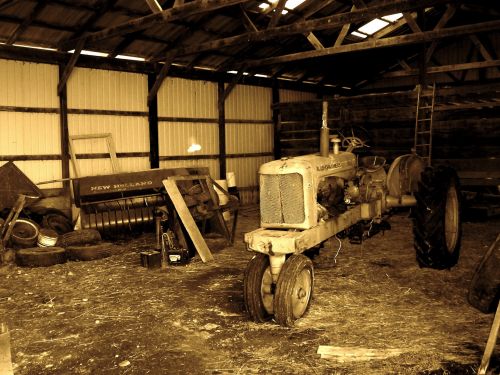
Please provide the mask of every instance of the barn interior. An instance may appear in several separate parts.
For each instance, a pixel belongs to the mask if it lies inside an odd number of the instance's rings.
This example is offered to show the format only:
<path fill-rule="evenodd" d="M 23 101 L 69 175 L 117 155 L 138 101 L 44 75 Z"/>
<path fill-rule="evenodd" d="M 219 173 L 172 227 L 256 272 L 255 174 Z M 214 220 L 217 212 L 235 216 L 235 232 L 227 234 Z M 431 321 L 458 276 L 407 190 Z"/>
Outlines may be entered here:
<path fill-rule="evenodd" d="M 483 0 L 0 0 L 0 277 L 0 374 L 495 374 L 500 372 L 500 348 L 498 344 L 500 281 L 500 3 Z"/>

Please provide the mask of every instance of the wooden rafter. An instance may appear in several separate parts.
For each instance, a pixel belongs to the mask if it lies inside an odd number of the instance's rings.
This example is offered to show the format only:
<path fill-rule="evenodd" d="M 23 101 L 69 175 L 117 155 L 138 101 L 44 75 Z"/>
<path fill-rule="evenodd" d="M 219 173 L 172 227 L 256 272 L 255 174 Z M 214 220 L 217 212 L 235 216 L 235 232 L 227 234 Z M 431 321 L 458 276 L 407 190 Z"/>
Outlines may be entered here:
<path fill-rule="evenodd" d="M 285 6 L 287 0 L 279 0 L 276 6 L 272 11 L 273 13 L 268 25 L 267 29 L 273 28 L 278 24 Z"/>
<path fill-rule="evenodd" d="M 455 14 L 457 7 L 455 4 L 449 4 L 445 12 L 435 27 L 434 30 L 439 30 L 443 28 L 453 16 Z M 434 53 L 435 49 L 437 48 L 438 42 L 439 41 L 433 41 L 427 49 L 426 56 L 426 61 L 428 62 Z"/>
<path fill-rule="evenodd" d="M 243 22 L 244 25 L 248 32 L 255 32 L 259 30 L 255 24 L 250 18 L 244 7 L 240 4 L 240 6 L 239 8 L 242 16 Z"/>
<path fill-rule="evenodd" d="M 147 4 L 153 13 L 158 13 L 163 11 L 162 6 L 159 4 L 157 0 L 145 0 Z"/>
<path fill-rule="evenodd" d="M 326 48 L 322 50 L 301 52 L 292 54 L 268 58 L 250 62 L 246 62 L 250 67 L 283 63 L 338 54 L 347 53 L 358 51 L 371 50 L 380 48 L 429 42 L 436 40 L 481 32 L 499 30 L 500 28 L 500 21 L 492 21 L 488 22 L 429 31 L 424 32 L 381 39 L 375 39 L 343 46 Z"/>
<path fill-rule="evenodd" d="M 244 43 L 264 41 L 281 37 L 297 34 L 301 34 L 315 30 L 323 30 L 337 28 L 341 27 L 347 23 L 363 22 L 381 16 L 393 13 L 397 11 L 408 11 L 450 2 L 451 0 L 420 0 L 416 2 L 409 0 L 400 0 L 395 2 L 385 3 L 367 8 L 316 19 L 273 28 L 271 29 L 229 37 L 196 45 L 188 46 L 168 52 L 180 56 L 194 54 L 204 51 L 212 50 Z"/>
<path fill-rule="evenodd" d="M 126 34 L 145 29 L 158 22 L 178 20 L 190 16 L 217 10 L 222 8 L 247 2 L 251 0 L 213 0 L 209 2 L 205 0 L 197 0 L 177 7 L 168 9 L 161 12 L 152 14 L 137 18 L 119 25 L 107 28 L 96 32 L 90 33 L 85 37 L 88 43 L 91 44 L 104 39 Z M 62 49 L 71 49 L 79 40 L 78 38 L 73 38 L 61 44 Z"/>
<path fill-rule="evenodd" d="M 351 25 L 349 22 L 348 24 L 344 24 L 341 29 L 334 44 L 335 47 L 340 46 L 343 42 L 348 33 L 351 26 Z M 354 4 L 351 9 L 351 11 L 353 11 L 357 8 L 356 7 Z"/>
<path fill-rule="evenodd" d="M 174 59 L 172 56 L 172 58 L 166 61 L 157 76 L 154 84 L 148 94 L 148 105 L 155 98 L 156 98 L 158 92 L 164 80 L 167 76 L 170 69 L 172 65 Z"/>
<path fill-rule="evenodd" d="M 429 67 L 427 69 L 427 73 L 430 74 L 444 73 L 467 70 L 476 69 L 481 69 L 500 66 L 500 60 L 492 60 L 488 61 L 477 62 L 457 64 Z M 387 78 L 406 77 L 418 75 L 419 73 L 418 69 L 408 69 L 398 71 L 386 73 L 383 78 Z"/>
<path fill-rule="evenodd" d="M 320 50 L 325 48 L 323 44 L 321 42 L 316 36 L 313 32 L 310 32 L 306 34 L 305 35 L 307 39 L 310 43 L 316 50 Z"/>
<path fill-rule="evenodd" d="M 80 39 L 79 43 L 75 48 L 75 50 L 71 57 L 69 61 L 66 65 L 62 74 L 59 81 L 57 90 L 59 95 L 61 95 L 72 72 L 83 49 L 85 44 L 85 39 Z"/>
<path fill-rule="evenodd" d="M 33 21 L 41 11 L 45 8 L 46 4 L 46 0 L 41 0 L 37 2 L 37 3 L 30 13 L 26 18 L 21 24 L 17 25 L 14 31 L 7 40 L 7 44 L 11 45 L 11 44 L 15 43 L 19 36 L 30 26 Z"/>
<path fill-rule="evenodd" d="M 0 3 L 0 11 L 1 11 L 14 5 L 20 2 L 20 0 L 5 0 Z"/>
<path fill-rule="evenodd" d="M 81 37 L 92 27 L 96 24 L 98 20 L 116 4 L 118 0 L 104 0 L 99 3 L 91 17 L 89 17 L 82 27 L 79 28 L 72 36 L 73 39 L 83 38 Z M 69 46 L 69 48 L 60 48 L 63 50 L 67 50 L 72 48 L 74 46 Z"/>
<path fill-rule="evenodd" d="M 416 20 L 410 13 L 406 12 L 402 14 L 406 22 L 410 28 L 414 33 L 417 33 L 422 31 L 416 21 Z"/>

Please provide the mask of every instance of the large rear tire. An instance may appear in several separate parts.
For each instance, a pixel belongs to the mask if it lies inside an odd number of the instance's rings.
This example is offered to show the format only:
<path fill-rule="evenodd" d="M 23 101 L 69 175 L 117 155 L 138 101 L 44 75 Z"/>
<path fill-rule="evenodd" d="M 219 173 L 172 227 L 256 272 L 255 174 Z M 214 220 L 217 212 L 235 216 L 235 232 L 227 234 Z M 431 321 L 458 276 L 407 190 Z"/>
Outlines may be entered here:
<path fill-rule="evenodd" d="M 274 286 L 272 280 L 269 258 L 266 254 L 258 253 L 250 260 L 245 271 L 244 278 L 244 299 L 245 307 L 252 320 L 256 322 L 264 322 L 271 319 L 273 312 L 273 304 L 274 296 L 273 292 Z"/>
<path fill-rule="evenodd" d="M 457 263 L 459 257 L 461 241 L 461 194 L 457 175 L 453 169 L 445 167 L 432 168 L 428 167 L 422 172 L 421 180 L 418 184 L 418 190 L 415 195 L 416 205 L 413 209 L 413 224 L 414 244 L 417 261 L 421 267 L 427 267 L 437 269 L 449 269 Z"/>
<path fill-rule="evenodd" d="M 290 327 L 294 325 L 295 321 L 303 316 L 308 310 L 312 298 L 314 282 L 314 274 L 312 261 L 307 257 L 301 254 L 293 255 L 286 261 L 281 270 L 278 279 L 274 301 L 274 313 L 276 322 L 283 326 Z"/>

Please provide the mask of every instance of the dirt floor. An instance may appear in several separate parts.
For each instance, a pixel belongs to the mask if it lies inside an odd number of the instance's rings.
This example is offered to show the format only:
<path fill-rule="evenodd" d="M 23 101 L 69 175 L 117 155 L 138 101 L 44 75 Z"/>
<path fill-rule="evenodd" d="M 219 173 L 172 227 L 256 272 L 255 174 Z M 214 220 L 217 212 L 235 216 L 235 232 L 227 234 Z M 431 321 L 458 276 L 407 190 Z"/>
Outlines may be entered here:
<path fill-rule="evenodd" d="M 309 312 L 291 328 L 283 328 L 272 322 L 261 324 L 250 322 L 244 311 L 242 287 L 243 271 L 252 253 L 245 251 L 242 234 L 258 227 L 258 208 L 251 207 L 241 211 L 235 247 L 224 248 L 222 239 L 207 239 L 216 261 L 205 265 L 195 256 L 189 265 L 152 270 L 141 267 L 139 253 L 153 248 L 153 234 L 147 234 L 117 242 L 122 251 L 109 258 L 88 262 L 73 262 L 46 268 L 20 268 L 13 265 L 0 268 L 0 321 L 6 321 L 11 332 L 11 345 L 15 374 L 364 374 L 476 374 L 494 315 L 481 314 L 466 302 L 467 289 L 475 267 L 500 230 L 500 220 L 465 224 L 461 260 L 452 270 L 439 271 L 418 268 L 415 260 L 410 221 L 404 212 L 391 217 L 392 230 L 357 245 L 344 241 L 337 257 L 338 241 L 333 239 L 315 260 L 315 283 L 314 298 Z M 396 349 L 399 353 L 382 360 L 356 361 L 356 357 L 344 362 L 321 358 L 317 353 L 319 345 L 379 350 Z M 500 370 L 500 345 L 496 346 L 490 368 L 497 374 Z"/>

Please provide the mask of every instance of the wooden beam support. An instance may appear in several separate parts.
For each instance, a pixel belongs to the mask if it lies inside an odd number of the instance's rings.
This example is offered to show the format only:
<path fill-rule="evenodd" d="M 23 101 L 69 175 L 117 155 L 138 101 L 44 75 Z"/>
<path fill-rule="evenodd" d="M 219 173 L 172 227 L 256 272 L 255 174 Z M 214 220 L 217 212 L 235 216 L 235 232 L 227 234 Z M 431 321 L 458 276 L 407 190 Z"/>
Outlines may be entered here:
<path fill-rule="evenodd" d="M 350 22 L 349 24 L 344 24 L 334 44 L 334 47 L 338 47 L 338 46 L 342 45 L 343 42 L 348 33 L 351 26 Z M 351 9 L 351 12 L 355 10 L 356 8 L 355 4 Z"/>
<path fill-rule="evenodd" d="M 489 61 L 476 62 L 468 63 L 447 65 L 427 68 L 427 73 L 430 74 L 444 73 L 458 71 L 474 69 L 481 69 L 500 66 L 500 60 L 491 60 Z M 387 78 L 406 77 L 413 76 L 420 74 L 418 69 L 411 69 L 409 70 L 404 70 L 387 73 L 382 77 Z"/>
<path fill-rule="evenodd" d="M 323 30 L 343 27 L 344 24 L 361 22 L 370 20 L 374 18 L 402 11 L 409 11 L 450 2 L 451 0 L 420 0 L 416 2 L 411 0 L 400 0 L 390 3 L 386 3 L 363 9 L 357 9 L 351 12 L 336 14 L 326 17 L 291 24 L 251 33 L 248 33 L 199 44 L 171 50 L 169 53 L 181 56 L 199 53 L 205 51 L 218 49 L 230 46 L 252 42 L 259 42 L 286 36 L 297 34 L 301 34 L 315 30 Z"/>
<path fill-rule="evenodd" d="M 489 60 L 493 60 L 494 58 L 490 52 L 488 51 L 484 45 L 477 36 L 473 34 L 468 36 L 474 45 L 478 50 L 483 58 L 488 61 Z"/>
<path fill-rule="evenodd" d="M 62 95 L 61 94 L 66 85 L 67 81 L 69 78 L 85 45 L 85 39 L 81 39 L 78 43 L 77 47 L 75 48 L 74 52 L 69 60 L 69 61 L 65 67 L 64 71 L 60 77 L 57 90 L 58 90 L 58 95 Z"/>
<path fill-rule="evenodd" d="M 448 4 L 447 9 L 435 27 L 434 30 L 438 30 L 442 29 L 453 16 L 455 13 L 457 8 L 456 4 Z M 427 49 L 426 56 L 426 61 L 429 62 L 438 44 L 438 41 L 433 41 Z"/>
<path fill-rule="evenodd" d="M 402 14 L 406 22 L 410 28 L 414 33 L 417 33 L 422 32 L 422 31 L 417 23 L 415 19 L 410 13 L 406 12 Z"/>
<path fill-rule="evenodd" d="M 148 104 L 152 102 L 154 100 L 156 100 L 157 94 L 164 80 L 167 76 L 170 69 L 172 65 L 174 59 L 173 57 L 166 61 L 165 62 L 161 69 L 156 78 L 156 80 L 153 85 L 149 91 L 147 101 L 148 99 Z"/>
<path fill-rule="evenodd" d="M 24 20 L 21 24 L 17 25 L 15 29 L 11 34 L 8 39 L 6 43 L 10 45 L 16 42 L 19 36 L 29 27 L 32 22 L 36 17 L 45 7 L 47 5 L 46 0 L 39 0 L 36 4 L 30 13 Z"/>
<path fill-rule="evenodd" d="M 91 33 L 85 37 L 88 43 L 92 44 L 101 40 L 145 29 L 152 26 L 152 24 L 167 21 L 172 21 L 186 18 L 186 17 L 212 11 L 233 5 L 244 3 L 251 0 L 213 0 L 209 2 L 205 0 L 196 0 L 183 5 L 165 10 L 135 19 L 116 26 L 110 27 L 97 32 Z M 81 40 L 73 38 L 61 44 L 61 49 L 70 49 Z"/>
<path fill-rule="evenodd" d="M 278 24 L 285 6 L 287 0 L 279 0 L 276 6 L 272 11 L 273 13 L 270 21 L 267 28 L 268 29 L 274 28 Z"/>
<path fill-rule="evenodd" d="M 242 67 L 235 76 L 234 78 L 228 85 L 225 89 L 222 98 L 219 97 L 219 100 L 225 101 L 229 96 L 238 83 L 242 78 L 245 72 L 245 68 L 243 67 Z"/>
<path fill-rule="evenodd" d="M 161 6 L 158 2 L 157 0 L 145 0 L 147 4 L 153 13 L 158 13 L 163 11 L 162 7 Z"/>
<path fill-rule="evenodd" d="M 254 23 L 250 18 L 244 7 L 240 3 L 240 7 L 239 7 L 242 17 L 245 28 L 250 32 L 255 32 L 259 31 L 259 30 Z"/>
<path fill-rule="evenodd" d="M 245 62 L 249 67 L 253 67 L 283 63 L 338 54 L 369 50 L 387 47 L 398 46 L 428 42 L 441 39 L 454 37 L 488 31 L 494 31 L 500 29 L 500 21 L 489 21 L 489 22 L 453 27 L 440 30 L 424 32 L 372 40 L 336 47 L 331 47 L 318 51 L 309 51 Z"/>
<path fill-rule="evenodd" d="M 6 0 L 1 3 L 0 4 L 0 11 L 4 11 L 3 10 L 15 5 L 16 4 L 20 2 L 20 0 Z"/>
<path fill-rule="evenodd" d="M 149 137 L 150 150 L 149 153 L 150 168 L 152 169 L 159 168 L 159 144 L 158 121 L 158 109 L 157 94 L 149 101 L 148 99 L 148 115 Z M 157 78 L 155 73 L 149 73 L 148 76 L 148 91 L 152 90 Z"/>
<path fill-rule="evenodd" d="M 218 84 L 218 127 L 219 149 L 219 173 L 220 179 L 225 179 L 227 169 L 226 164 L 226 134 L 225 103 L 224 99 L 225 91 L 225 85 L 223 81 L 219 81 Z"/>
<path fill-rule="evenodd" d="M 175 0 L 173 7 L 176 8 L 174 7 L 178 7 L 184 5 L 184 0 Z"/>
<path fill-rule="evenodd" d="M 59 117 L 60 137 L 61 153 L 62 179 L 67 179 L 70 177 L 69 154 L 70 156 L 69 147 L 69 141 L 68 118 L 67 95 L 67 89 L 66 85 L 64 85 L 59 95 Z M 66 180 L 63 183 L 63 187 L 65 191 L 69 191 L 70 187 L 69 182 L 70 181 Z M 64 73 L 63 65 L 59 65 L 59 74 L 60 80 Z"/>
<path fill-rule="evenodd" d="M 312 46 L 317 50 L 321 50 L 325 48 L 323 44 L 321 42 L 316 36 L 313 32 L 309 32 L 311 33 L 306 34 L 306 37 Z"/>

